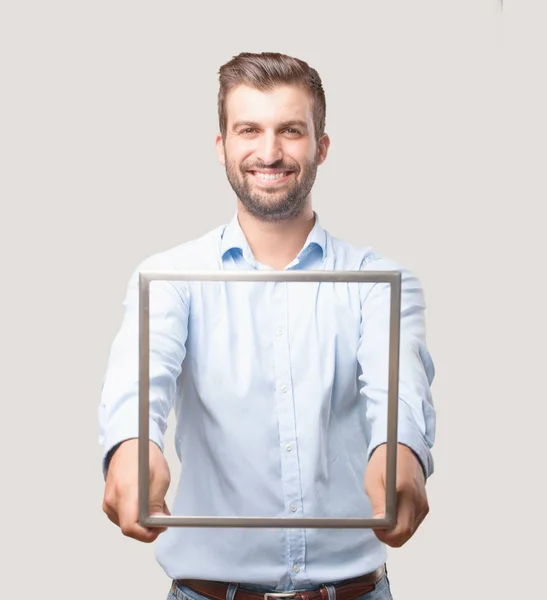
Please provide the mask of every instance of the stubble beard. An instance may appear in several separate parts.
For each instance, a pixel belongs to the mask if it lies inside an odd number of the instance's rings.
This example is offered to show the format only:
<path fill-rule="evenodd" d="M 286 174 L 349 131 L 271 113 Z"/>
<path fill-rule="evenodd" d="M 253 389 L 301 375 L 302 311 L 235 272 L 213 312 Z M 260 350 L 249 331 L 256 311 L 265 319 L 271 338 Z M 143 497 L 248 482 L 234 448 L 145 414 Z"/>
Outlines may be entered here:
<path fill-rule="evenodd" d="M 318 153 L 313 160 L 307 162 L 302 169 L 302 177 L 299 182 L 297 178 L 300 173 L 299 165 L 282 164 L 281 162 L 269 165 L 269 168 L 284 169 L 295 171 L 291 176 L 296 180 L 280 189 L 258 189 L 252 180 L 253 176 L 248 171 L 254 168 L 259 169 L 265 166 L 255 164 L 247 166 L 245 164 L 237 165 L 226 157 L 226 172 L 228 180 L 236 195 L 250 215 L 261 221 L 278 222 L 295 218 L 301 215 L 305 209 L 307 200 L 315 181 L 318 164 Z"/>

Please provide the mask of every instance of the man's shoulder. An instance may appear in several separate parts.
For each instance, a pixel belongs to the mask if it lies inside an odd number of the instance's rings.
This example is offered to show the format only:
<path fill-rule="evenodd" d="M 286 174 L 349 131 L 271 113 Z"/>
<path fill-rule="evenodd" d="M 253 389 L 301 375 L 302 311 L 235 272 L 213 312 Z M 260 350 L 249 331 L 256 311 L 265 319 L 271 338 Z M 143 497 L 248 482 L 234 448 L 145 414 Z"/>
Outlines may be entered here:
<path fill-rule="evenodd" d="M 372 246 L 362 245 L 357 245 L 341 238 L 330 235 L 330 239 L 336 268 L 351 270 L 360 270 L 366 265 L 383 259 L 379 252 Z"/>
<path fill-rule="evenodd" d="M 150 270 L 202 270 L 213 269 L 218 267 L 219 254 L 219 246 L 222 232 L 226 226 L 224 223 L 196 238 L 181 243 L 162 251 L 153 254 L 142 260 L 138 267 L 139 271 Z"/>
<path fill-rule="evenodd" d="M 337 237 L 330 236 L 330 239 L 335 259 L 335 268 L 349 270 L 358 270 L 387 271 L 394 270 L 409 274 L 409 269 L 402 263 L 390 257 L 383 254 L 374 247 L 365 245 L 357 245 Z"/>

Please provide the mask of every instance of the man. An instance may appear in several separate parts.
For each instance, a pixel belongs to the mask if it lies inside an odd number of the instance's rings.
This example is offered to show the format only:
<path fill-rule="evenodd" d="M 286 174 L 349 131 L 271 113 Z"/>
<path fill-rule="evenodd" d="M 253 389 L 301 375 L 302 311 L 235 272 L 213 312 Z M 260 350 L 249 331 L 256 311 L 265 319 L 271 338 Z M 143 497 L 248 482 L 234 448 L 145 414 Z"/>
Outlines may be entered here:
<path fill-rule="evenodd" d="M 434 469 L 430 452 L 434 439 L 435 418 L 430 389 L 435 370 L 425 344 L 424 301 L 420 282 L 410 272 L 366 247 L 355 247 L 331 236 L 320 225 L 310 199 L 318 165 L 326 161 L 330 141 L 325 129 L 325 98 L 319 75 L 303 61 L 276 53 L 242 53 L 221 68 L 218 103 L 220 132 L 216 140 L 218 156 L 237 198 L 237 212 L 232 221 L 193 241 L 148 258 L 135 272 L 128 287 L 125 318 L 113 345 L 103 389 L 100 418 L 106 482 L 103 509 L 124 534 L 148 543 L 158 538 L 157 559 L 173 581 L 170 597 L 259 600 L 265 593 L 307 589 L 307 600 L 391 599 L 385 568 L 385 545 L 400 546 L 410 538 L 428 512 L 425 482 Z M 145 529 L 137 523 L 138 270 L 209 269 L 401 270 L 402 276 L 397 526 L 390 530 L 191 528 Z M 173 406 L 177 419 L 175 438 L 181 469 L 173 513 L 178 515 L 334 517 L 381 517 L 384 509 L 389 312 L 388 284 L 253 282 L 153 282 L 150 299 L 150 512 L 170 514 L 164 500 L 171 476 L 162 451 L 167 418 Z"/>

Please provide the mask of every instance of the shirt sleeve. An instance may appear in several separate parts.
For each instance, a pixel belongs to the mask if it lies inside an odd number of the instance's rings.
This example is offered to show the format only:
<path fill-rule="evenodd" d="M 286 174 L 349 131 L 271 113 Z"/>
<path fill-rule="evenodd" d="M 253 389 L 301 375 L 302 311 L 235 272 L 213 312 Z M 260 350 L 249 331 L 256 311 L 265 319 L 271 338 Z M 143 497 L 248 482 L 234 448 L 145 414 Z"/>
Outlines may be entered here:
<path fill-rule="evenodd" d="M 424 294 L 420 281 L 413 273 L 391 261 L 382 258 L 368 263 L 362 270 L 397 270 L 401 272 L 401 303 L 398 422 L 398 442 L 409 447 L 420 460 L 426 478 L 433 474 L 434 466 L 431 451 L 435 437 L 435 412 L 430 388 L 435 374 L 434 364 L 426 346 L 425 305 Z M 371 434 L 368 450 L 368 459 L 377 447 L 387 441 L 387 398 L 389 355 L 390 285 L 386 283 L 374 283 L 361 286 L 361 326 L 358 350 L 358 360 L 362 373 L 358 378 L 362 382 L 361 393 L 366 400 L 366 416 L 371 428 Z"/>
<path fill-rule="evenodd" d="M 125 310 L 121 326 L 112 344 L 103 385 L 99 410 L 99 443 L 103 448 L 103 474 L 106 478 L 107 465 L 106 460 L 109 451 L 122 441 L 138 437 L 139 341 L 139 272 L 162 268 L 149 258 L 131 275 L 123 305 Z M 150 438 L 163 450 L 163 438 L 186 351 L 185 347 L 188 330 L 189 296 L 187 282 L 151 281 L 150 286 L 149 319 L 150 323 L 150 419 L 149 424 Z"/>

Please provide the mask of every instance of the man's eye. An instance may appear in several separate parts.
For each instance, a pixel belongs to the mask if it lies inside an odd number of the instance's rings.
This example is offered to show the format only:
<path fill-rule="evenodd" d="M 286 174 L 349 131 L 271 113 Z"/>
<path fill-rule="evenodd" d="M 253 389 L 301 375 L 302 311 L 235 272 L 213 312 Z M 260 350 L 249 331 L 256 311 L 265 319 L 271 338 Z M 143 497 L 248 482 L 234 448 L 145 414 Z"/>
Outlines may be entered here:
<path fill-rule="evenodd" d="M 300 135 L 300 131 L 296 129 L 292 128 L 287 128 L 285 131 L 290 134 L 293 135 Z"/>
<path fill-rule="evenodd" d="M 248 133 L 252 133 L 256 131 L 254 128 L 247 128 L 241 131 L 243 132 L 240 132 L 245 134 Z"/>

